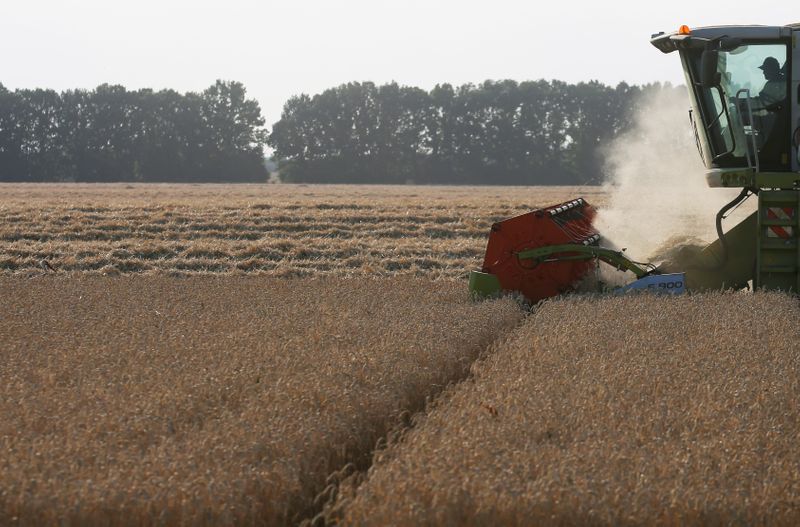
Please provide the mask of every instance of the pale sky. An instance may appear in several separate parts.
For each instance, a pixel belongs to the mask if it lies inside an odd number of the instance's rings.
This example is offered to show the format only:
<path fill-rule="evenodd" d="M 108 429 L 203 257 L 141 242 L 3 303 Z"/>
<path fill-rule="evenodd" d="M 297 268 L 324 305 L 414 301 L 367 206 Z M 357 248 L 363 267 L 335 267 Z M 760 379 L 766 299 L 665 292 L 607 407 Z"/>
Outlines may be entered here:
<path fill-rule="evenodd" d="M 219 78 L 244 82 L 250 96 L 259 100 L 268 125 L 279 119 L 283 104 L 292 94 L 313 94 L 348 81 L 396 82 L 429 89 L 438 83 L 479 83 L 486 79 L 558 79 L 570 82 L 598 80 L 615 86 L 621 80 L 633 84 L 657 81 L 684 82 L 677 57 L 660 53 L 648 43 L 652 32 L 676 30 L 680 25 L 760 24 L 779 25 L 800 21 L 800 12 L 794 2 L 712 1 L 618 1 L 406 0 L 340 0 L 264 1 L 142 0 L 125 2 L 109 0 L 0 0 L 0 82 L 8 88 L 91 88 L 103 83 L 121 84 L 129 88 L 171 88 L 181 91 L 201 91 Z"/>

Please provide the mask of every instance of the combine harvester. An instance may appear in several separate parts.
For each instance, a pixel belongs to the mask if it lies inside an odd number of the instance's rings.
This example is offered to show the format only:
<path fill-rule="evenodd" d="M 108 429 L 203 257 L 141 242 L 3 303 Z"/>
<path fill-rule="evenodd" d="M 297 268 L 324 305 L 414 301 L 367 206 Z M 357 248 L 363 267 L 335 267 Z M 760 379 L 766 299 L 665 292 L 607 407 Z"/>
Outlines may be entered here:
<path fill-rule="evenodd" d="M 644 289 L 675 293 L 729 288 L 738 289 L 748 287 L 800 292 L 800 248 L 797 241 L 800 221 L 800 24 L 785 26 L 724 26 L 690 29 L 684 25 L 675 33 L 653 35 L 651 43 L 663 53 L 679 52 L 691 101 L 689 116 L 709 187 L 742 188 L 741 193 L 716 214 L 717 240 L 699 252 L 684 259 L 682 272 L 666 274 L 658 266 L 631 261 L 620 251 L 600 246 L 601 237 L 591 224 L 596 211 L 581 198 L 502 221 L 492 225 L 482 270 L 470 273 L 469 287 L 475 296 L 484 297 L 507 291 L 520 293 L 532 302 L 575 290 L 603 262 L 621 270 L 629 271 L 637 278 L 621 290 Z M 751 195 L 758 195 L 758 209 L 726 233 L 722 229 L 722 217 Z"/>

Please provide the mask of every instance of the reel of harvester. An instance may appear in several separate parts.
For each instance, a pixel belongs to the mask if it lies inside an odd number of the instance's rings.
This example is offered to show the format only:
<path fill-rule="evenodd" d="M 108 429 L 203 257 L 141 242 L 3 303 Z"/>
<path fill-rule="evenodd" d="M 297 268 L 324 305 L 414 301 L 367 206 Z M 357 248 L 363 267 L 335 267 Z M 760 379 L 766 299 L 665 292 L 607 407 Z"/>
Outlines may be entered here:
<path fill-rule="evenodd" d="M 684 291 L 684 278 L 682 273 L 660 274 L 654 266 L 635 262 L 626 257 L 623 252 L 599 246 L 601 237 L 592 224 L 596 210 L 581 197 L 567 202 L 537 210 L 496 223 L 491 227 L 482 269 L 470 273 L 469 287 L 473 295 L 480 298 L 498 295 L 503 291 L 521 293 L 528 301 L 533 302 L 576 290 L 597 267 L 597 262 L 603 262 L 619 270 L 632 272 L 637 280 L 621 289 L 652 289 L 660 292 L 679 293 Z"/>

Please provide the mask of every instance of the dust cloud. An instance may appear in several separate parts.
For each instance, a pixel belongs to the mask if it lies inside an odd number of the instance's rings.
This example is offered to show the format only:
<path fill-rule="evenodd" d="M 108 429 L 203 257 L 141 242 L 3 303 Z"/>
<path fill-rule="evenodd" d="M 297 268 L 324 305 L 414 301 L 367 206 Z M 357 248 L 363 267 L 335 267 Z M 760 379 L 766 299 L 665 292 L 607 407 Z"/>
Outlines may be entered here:
<path fill-rule="evenodd" d="M 605 151 L 605 187 L 610 197 L 606 206 L 600 209 L 595 224 L 604 237 L 619 249 L 626 248 L 626 255 L 635 260 L 657 262 L 673 248 L 686 245 L 704 245 L 716 239 L 714 219 L 718 210 L 738 194 L 739 189 L 709 188 L 706 183 L 703 163 L 697 151 L 688 117 L 689 101 L 685 88 L 666 87 L 648 90 L 632 107 L 635 112 L 632 127 L 620 135 Z M 755 201 L 751 199 L 722 225 L 726 231 L 753 209 Z"/>

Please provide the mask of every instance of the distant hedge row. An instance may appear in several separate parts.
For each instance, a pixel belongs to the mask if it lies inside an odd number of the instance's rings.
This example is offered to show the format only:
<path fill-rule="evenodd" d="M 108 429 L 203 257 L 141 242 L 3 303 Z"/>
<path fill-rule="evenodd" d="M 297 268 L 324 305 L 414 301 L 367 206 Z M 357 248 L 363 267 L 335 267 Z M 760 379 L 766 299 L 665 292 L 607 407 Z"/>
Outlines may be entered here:
<path fill-rule="evenodd" d="M 268 175 L 264 165 L 264 148 L 266 132 L 258 103 L 247 97 L 242 83 L 218 81 L 203 92 L 181 94 L 171 90 L 155 91 L 147 89 L 130 91 L 121 86 L 102 85 L 93 90 L 73 90 L 60 93 L 42 89 L 9 91 L 0 84 L 0 181 L 164 181 L 187 182 L 222 181 L 265 181 Z"/>
<path fill-rule="evenodd" d="M 345 84 L 314 96 L 302 95 L 291 98 L 285 105 L 281 119 L 274 125 L 268 142 L 282 162 L 281 178 L 286 181 L 304 182 L 459 183 L 482 184 L 578 184 L 595 183 L 601 180 L 600 148 L 629 124 L 634 112 L 630 111 L 642 93 L 676 89 L 669 85 L 630 86 L 623 83 L 613 88 L 597 82 L 570 84 L 558 81 L 519 82 L 505 80 L 455 88 L 448 84 L 438 85 L 430 91 L 394 83 L 378 86 L 370 82 Z"/>

